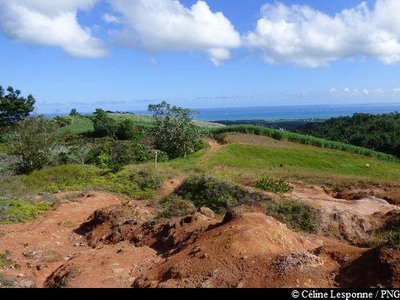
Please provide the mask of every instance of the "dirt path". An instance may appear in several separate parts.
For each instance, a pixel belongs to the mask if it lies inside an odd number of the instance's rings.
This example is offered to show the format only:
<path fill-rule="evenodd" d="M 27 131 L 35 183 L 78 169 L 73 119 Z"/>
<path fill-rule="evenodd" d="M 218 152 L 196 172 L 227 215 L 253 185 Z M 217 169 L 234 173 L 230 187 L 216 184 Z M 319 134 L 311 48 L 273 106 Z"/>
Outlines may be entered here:
<path fill-rule="evenodd" d="M 201 160 L 204 161 L 208 160 L 212 155 L 213 154 L 219 151 L 222 147 L 223 146 L 216 141 L 212 139 L 206 139 L 206 142 L 208 146 L 205 153 L 202 157 Z"/>
<path fill-rule="evenodd" d="M 18 267 L 14 269 L 3 270 L 5 275 L 31 278 L 37 286 L 41 287 L 48 276 L 56 269 L 69 259 L 89 250 L 82 241 L 82 237 L 73 231 L 90 216 L 95 210 L 121 203 L 117 197 L 106 193 L 94 192 L 69 201 L 64 201 L 55 209 L 51 210 L 34 220 L 24 224 L 20 224 L 0 226 L 0 252 L 10 251 L 14 261 L 18 263 Z M 58 196 L 62 198 L 63 194 Z"/>

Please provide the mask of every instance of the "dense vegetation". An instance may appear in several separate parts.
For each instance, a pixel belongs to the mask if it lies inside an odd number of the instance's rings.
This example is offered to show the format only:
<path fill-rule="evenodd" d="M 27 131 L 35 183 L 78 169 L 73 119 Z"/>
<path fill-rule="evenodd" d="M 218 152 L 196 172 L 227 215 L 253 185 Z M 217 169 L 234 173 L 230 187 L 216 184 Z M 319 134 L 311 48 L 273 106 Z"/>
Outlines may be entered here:
<path fill-rule="evenodd" d="M 283 140 L 303 144 L 310 145 L 323 148 L 333 149 L 345 151 L 352 153 L 373 157 L 384 160 L 395 161 L 396 159 L 394 156 L 380 152 L 375 151 L 370 149 L 329 140 L 282 130 L 278 130 L 270 128 L 251 125 L 239 125 L 235 126 L 231 126 L 227 127 L 217 128 L 213 130 L 214 136 L 222 133 L 233 132 L 250 133 L 258 135 L 262 135 L 270 137 L 277 140 Z"/>
<path fill-rule="evenodd" d="M 72 109 L 69 116 L 60 116 L 50 119 L 42 117 L 27 117 L 34 108 L 35 99 L 30 95 L 26 98 L 20 97 L 20 91 L 10 87 L 6 96 L 3 90 L 0 86 L 0 175 L 10 171 L 19 174 L 28 174 L 48 166 L 55 166 L 73 164 L 89 164 L 116 172 L 122 170 L 124 166 L 132 164 L 139 164 L 156 158 L 160 162 L 173 158 L 185 156 L 198 150 L 202 147 L 202 138 L 204 131 L 194 124 L 192 119 L 193 111 L 170 105 L 166 102 L 156 105 L 150 105 L 149 110 L 153 115 L 150 122 L 139 124 L 131 118 L 127 118 L 122 115 L 113 115 L 101 109 L 97 109 L 92 115 L 82 116 L 76 109 Z"/>
<path fill-rule="evenodd" d="M 216 123 L 230 126 L 233 125 L 252 125 L 265 127 L 269 127 L 275 129 L 293 130 L 311 123 L 319 123 L 324 121 L 320 119 L 299 119 L 297 120 L 273 120 L 271 121 L 265 120 L 221 120 L 215 121 Z"/>
<path fill-rule="evenodd" d="M 400 158 L 400 113 L 392 113 L 390 114 L 375 115 L 369 114 L 355 114 L 351 117 L 347 117 L 333 118 L 323 123 L 311 123 L 297 129 L 298 132 L 335 141 L 356 145 L 391 154 Z"/>

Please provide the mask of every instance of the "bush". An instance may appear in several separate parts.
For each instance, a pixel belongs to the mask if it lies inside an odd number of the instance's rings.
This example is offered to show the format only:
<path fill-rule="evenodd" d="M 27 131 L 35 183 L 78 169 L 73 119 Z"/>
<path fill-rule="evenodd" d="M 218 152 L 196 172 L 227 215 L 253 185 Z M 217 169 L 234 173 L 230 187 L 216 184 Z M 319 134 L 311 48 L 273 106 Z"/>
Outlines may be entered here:
<path fill-rule="evenodd" d="M 99 144 L 89 151 L 86 159 L 86 163 L 92 164 L 98 167 L 103 168 L 109 168 L 115 172 L 121 170 L 125 165 L 137 163 L 141 163 L 145 162 L 149 160 L 151 156 L 150 151 L 145 145 L 140 144 L 130 141 L 116 141 L 108 139 L 102 139 Z"/>
<path fill-rule="evenodd" d="M 96 109 L 95 114 L 94 112 L 92 118 L 94 129 L 94 133 L 93 131 L 94 136 L 99 137 L 107 137 L 107 136 L 115 138 L 117 133 L 118 127 L 117 121 L 110 117 L 107 112 L 101 109 Z"/>
<path fill-rule="evenodd" d="M 32 171 L 41 169 L 49 163 L 49 154 L 55 146 L 60 138 L 57 132 L 58 127 L 52 122 L 41 117 L 28 119 L 17 124 L 15 131 L 15 139 L 12 141 L 11 146 L 13 154 L 18 156 L 20 159 L 19 163 L 15 166 L 16 172 L 22 174 L 26 174 L 32 172 Z"/>
<path fill-rule="evenodd" d="M 201 176 L 192 176 L 187 178 L 182 184 L 176 193 L 184 198 L 193 202 L 196 207 L 200 207 L 205 206 L 213 210 L 218 213 L 221 213 L 241 204 L 250 204 L 260 202 L 267 200 L 264 196 L 258 193 L 251 193 L 236 185 L 213 178 L 208 176 L 203 175 Z"/>
<path fill-rule="evenodd" d="M 171 194 L 160 201 L 160 203 L 162 206 L 162 210 L 158 213 L 158 217 L 163 218 L 179 217 L 183 217 L 189 215 L 194 214 L 196 210 L 196 207 L 190 201 L 186 200 L 179 196 L 175 194 Z"/>
<path fill-rule="evenodd" d="M 287 193 L 292 191 L 293 187 L 283 179 L 282 178 L 277 180 L 275 180 L 270 178 L 266 175 L 265 174 L 262 178 L 255 183 L 255 187 L 263 190 L 275 193 Z"/>
<path fill-rule="evenodd" d="M 120 140 L 129 140 L 136 136 L 140 133 L 139 129 L 133 121 L 129 119 L 125 119 L 121 121 L 120 121 L 117 126 L 116 137 Z"/>
<path fill-rule="evenodd" d="M 272 201 L 268 202 L 267 210 L 267 214 L 283 222 L 288 224 L 292 229 L 301 231 L 312 232 L 317 232 L 317 227 L 319 215 L 317 210 L 310 206 L 306 204 L 299 201 L 293 200 L 280 200 L 278 201 Z"/>
<path fill-rule="evenodd" d="M 0 224 L 7 224 L 23 222 L 29 221 L 35 218 L 50 208 L 52 205 L 46 202 L 41 202 L 35 203 L 30 201 L 24 200 L 0 200 Z"/>

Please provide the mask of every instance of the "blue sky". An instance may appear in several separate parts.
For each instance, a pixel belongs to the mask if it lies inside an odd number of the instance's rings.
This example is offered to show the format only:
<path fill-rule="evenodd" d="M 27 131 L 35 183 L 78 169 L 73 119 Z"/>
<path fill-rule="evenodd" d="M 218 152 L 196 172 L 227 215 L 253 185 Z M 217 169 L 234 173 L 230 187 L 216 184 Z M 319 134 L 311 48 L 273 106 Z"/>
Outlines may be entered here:
<path fill-rule="evenodd" d="M 193 108 L 283 105 L 355 103 L 400 103 L 400 23 L 397 19 L 400 14 L 400 0 L 367 1 L 360 6 L 361 1 L 350 0 L 322 1 L 289 0 L 283 1 L 253 0 L 243 1 L 221 0 L 208 0 L 199 5 L 198 1 L 146 0 L 56 0 L 52 2 L 41 0 L 0 0 L 0 85 L 11 85 L 36 96 L 38 113 L 66 112 L 73 108 L 87 112 L 99 107 L 115 110 L 143 110 L 150 103 L 166 100 L 172 103 Z M 168 22 L 174 18 L 181 21 L 178 25 Z"/>

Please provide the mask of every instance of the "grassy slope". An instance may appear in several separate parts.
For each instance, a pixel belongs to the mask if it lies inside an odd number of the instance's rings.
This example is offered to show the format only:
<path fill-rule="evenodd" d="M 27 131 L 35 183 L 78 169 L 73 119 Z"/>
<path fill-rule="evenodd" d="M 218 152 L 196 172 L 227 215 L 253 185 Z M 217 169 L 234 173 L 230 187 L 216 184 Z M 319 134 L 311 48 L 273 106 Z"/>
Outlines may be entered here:
<path fill-rule="evenodd" d="M 379 183 L 400 183 L 400 163 L 387 161 L 337 150 L 326 149 L 312 146 L 274 140 L 270 138 L 250 135 L 258 141 L 256 145 L 247 140 L 243 141 L 240 134 L 232 134 L 231 144 L 224 145 L 221 149 L 204 160 L 199 153 L 186 159 L 181 159 L 166 163 L 170 167 L 186 171 L 193 170 L 207 172 L 222 178 L 238 181 L 245 179 L 258 179 L 264 172 L 274 177 L 279 177 L 283 176 L 293 180 L 301 179 L 313 183 L 337 183 L 365 181 Z"/>

